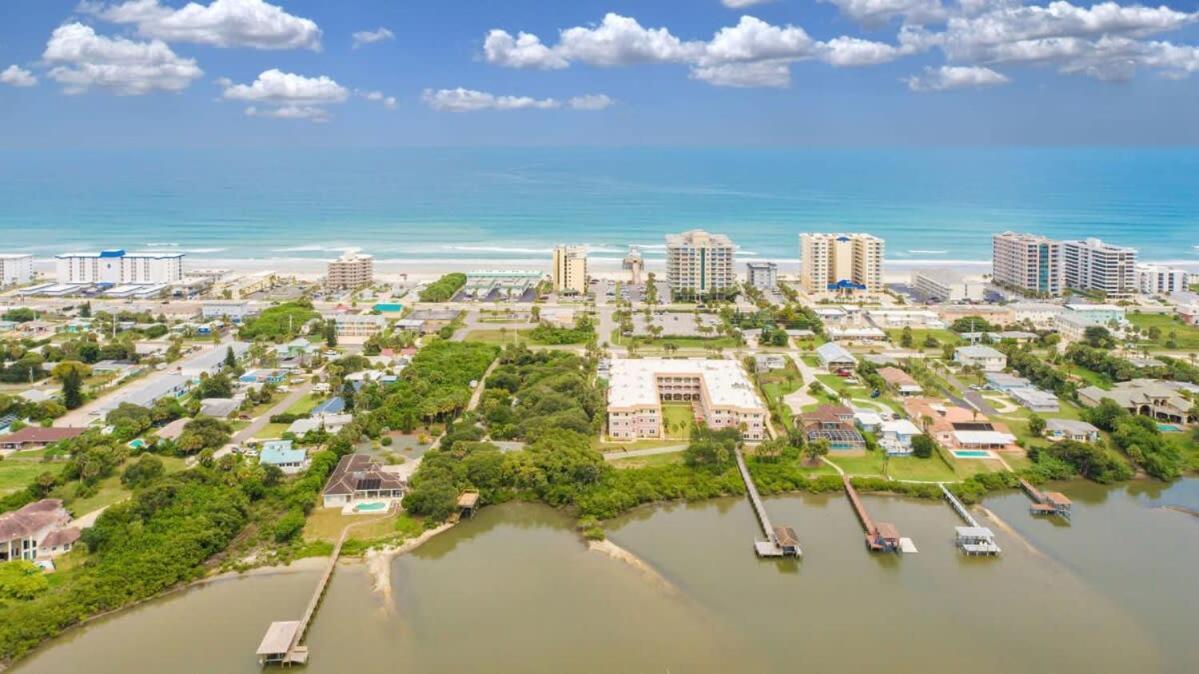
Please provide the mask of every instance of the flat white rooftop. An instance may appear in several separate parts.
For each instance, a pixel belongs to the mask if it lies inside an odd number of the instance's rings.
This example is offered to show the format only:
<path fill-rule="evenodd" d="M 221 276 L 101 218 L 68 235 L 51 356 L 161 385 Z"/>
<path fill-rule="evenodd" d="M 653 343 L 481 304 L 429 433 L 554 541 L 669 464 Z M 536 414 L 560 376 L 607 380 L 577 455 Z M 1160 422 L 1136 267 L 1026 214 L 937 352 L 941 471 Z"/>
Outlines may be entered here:
<path fill-rule="evenodd" d="M 765 407 L 739 363 L 731 360 L 645 358 L 647 359 L 615 359 L 611 361 L 608 398 L 610 407 L 657 406 L 660 402 L 657 376 L 700 376 L 712 405 L 720 407 L 759 408 Z"/>

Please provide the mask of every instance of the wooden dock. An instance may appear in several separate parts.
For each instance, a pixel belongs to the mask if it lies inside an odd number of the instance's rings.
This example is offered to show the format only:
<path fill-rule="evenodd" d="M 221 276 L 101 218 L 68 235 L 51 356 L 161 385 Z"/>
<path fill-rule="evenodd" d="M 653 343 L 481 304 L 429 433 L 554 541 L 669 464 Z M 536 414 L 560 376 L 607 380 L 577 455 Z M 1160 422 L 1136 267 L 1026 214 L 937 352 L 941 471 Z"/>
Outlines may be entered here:
<path fill-rule="evenodd" d="M 955 527 L 956 541 L 957 547 L 964 553 L 970 556 L 998 556 L 1002 551 L 995 541 L 994 534 L 989 528 L 981 526 L 965 506 L 942 482 L 938 484 L 951 508 L 967 523 L 967 527 Z"/>
<path fill-rule="evenodd" d="M 754 546 L 756 554 L 764 557 L 803 556 L 796 533 L 792 527 L 776 527 L 772 525 L 756 486 L 753 481 L 741 451 L 737 448 L 734 452 L 737 465 L 747 489 L 748 496 L 761 528 L 766 537 L 766 541 L 755 541 Z"/>
<path fill-rule="evenodd" d="M 301 665 L 307 664 L 309 654 L 308 647 L 302 643 L 321 602 L 333 575 L 344 544 L 351 530 L 360 522 L 345 527 L 333 549 L 329 563 L 324 570 L 300 620 L 296 621 L 276 621 L 270 625 L 258 648 L 257 654 L 260 665 L 277 664 L 282 666 Z"/>
<path fill-rule="evenodd" d="M 872 551 L 898 552 L 902 551 L 899 532 L 893 524 L 882 522 L 875 523 L 870 517 L 850 479 L 848 475 L 842 475 L 844 487 L 851 504 L 865 531 L 866 546 Z"/>
<path fill-rule="evenodd" d="M 1072 502 L 1068 497 L 1058 492 L 1042 492 L 1022 477 L 1019 484 L 1033 502 L 1030 508 L 1030 514 L 1037 516 L 1059 516 L 1067 520 L 1071 519 L 1072 511 Z"/>

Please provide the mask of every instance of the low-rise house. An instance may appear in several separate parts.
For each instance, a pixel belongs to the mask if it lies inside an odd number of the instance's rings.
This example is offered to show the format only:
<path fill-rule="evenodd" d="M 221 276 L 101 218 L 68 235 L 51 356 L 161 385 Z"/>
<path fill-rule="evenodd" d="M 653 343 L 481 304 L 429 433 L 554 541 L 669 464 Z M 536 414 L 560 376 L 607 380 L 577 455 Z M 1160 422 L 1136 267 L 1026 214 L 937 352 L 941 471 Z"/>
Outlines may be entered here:
<path fill-rule="evenodd" d="M 53 427 L 47 428 L 30 426 L 4 436 L 0 436 L 0 450 L 9 451 L 16 451 L 42 448 L 60 441 L 76 437 L 82 434 L 87 429 L 79 427 Z"/>
<path fill-rule="evenodd" d="M 908 419 L 897 419 L 884 422 L 880 427 L 880 444 L 888 455 L 906 455 L 912 453 L 912 439 L 916 436 L 922 434 L 920 429 Z"/>
<path fill-rule="evenodd" d="M 383 470 L 382 466 L 366 454 L 350 454 L 342 457 L 327 483 L 323 492 L 323 507 L 342 507 L 352 502 L 364 500 L 393 500 L 402 498 L 405 486 L 400 476 L 394 473 Z"/>
<path fill-rule="evenodd" d="M 345 406 L 345 402 L 343 398 L 339 396 L 335 396 L 320 403 L 311 410 L 310 415 L 315 416 L 338 414 L 344 412 Z"/>
<path fill-rule="evenodd" d="M 1044 436 L 1051 441 L 1070 440 L 1091 443 L 1098 441 L 1100 434 L 1099 429 L 1085 421 L 1065 419 L 1047 419 Z"/>
<path fill-rule="evenodd" d="M 853 411 L 846 407 L 834 405 L 824 405 L 800 416 L 800 421 L 808 443 L 822 438 L 828 441 L 830 450 L 843 453 L 864 451 L 866 447 L 865 440 L 854 424 Z"/>
<path fill-rule="evenodd" d="M 987 372 L 1000 372 L 1006 367 L 1007 359 L 1005 355 L 992 347 L 981 345 L 970 345 L 956 348 L 954 354 L 954 361 L 964 366 L 976 367 Z"/>
<path fill-rule="evenodd" d="M 923 393 L 923 389 L 912 376 L 897 367 L 884 367 L 877 370 L 878 375 L 894 390 L 900 395 L 905 397 L 915 395 L 919 395 Z"/>
<path fill-rule="evenodd" d="M 229 398 L 206 398 L 201 401 L 200 415 L 218 418 L 226 418 L 237 410 L 240 404 L 239 401 Z"/>
<path fill-rule="evenodd" d="M 38 550 L 39 557 L 46 558 L 54 558 L 71 551 L 82 535 L 78 528 L 68 527 L 54 530 L 43 540 Z"/>
<path fill-rule="evenodd" d="M 192 419 L 185 417 L 171 421 L 156 431 L 156 435 L 161 439 L 175 441 L 181 436 L 186 425 Z"/>
<path fill-rule="evenodd" d="M 1060 408 L 1058 399 L 1054 394 L 1035 387 L 1021 387 L 1009 390 L 1008 393 L 1019 405 L 1035 412 L 1057 412 Z"/>
<path fill-rule="evenodd" d="M 857 364 L 856 358 L 843 347 L 833 342 L 828 342 L 814 349 L 823 366 L 830 370 L 845 369 L 853 369 Z"/>
<path fill-rule="evenodd" d="M 871 326 L 863 326 L 861 327 L 826 327 L 825 332 L 828 338 L 833 340 L 848 341 L 868 341 L 872 342 L 883 341 L 887 340 L 887 335 L 882 329 Z"/>
<path fill-rule="evenodd" d="M 309 465 L 306 450 L 294 448 L 291 440 L 280 439 L 264 441 L 261 445 L 258 458 L 260 465 L 270 465 L 278 467 L 284 474 L 293 475 L 304 471 Z"/>
<path fill-rule="evenodd" d="M 755 369 L 759 372 L 764 372 L 778 370 L 786 369 L 786 359 L 783 355 L 777 354 L 759 354 L 754 356 Z"/>
<path fill-rule="evenodd" d="M 1023 377 L 1002 372 L 987 372 L 984 376 L 989 388 L 1006 393 L 1014 389 L 1030 387 L 1032 385 L 1030 380 Z"/>
<path fill-rule="evenodd" d="M 1106 390 L 1093 386 L 1086 387 L 1078 391 L 1079 400 L 1089 406 L 1096 406 L 1105 398 L 1111 399 L 1131 413 L 1151 417 L 1159 420 L 1177 423 L 1190 423 L 1199 422 L 1199 418 L 1192 414 L 1192 404 L 1180 394 L 1178 389 L 1166 382 L 1149 379 L 1134 379 L 1130 381 L 1115 384 L 1111 390 Z"/>
<path fill-rule="evenodd" d="M 856 411 L 854 414 L 854 421 L 857 427 L 866 432 L 873 432 L 877 431 L 884 421 L 878 413 L 871 411 Z"/>
<path fill-rule="evenodd" d="M 70 514 L 64 509 L 62 500 L 54 499 L 44 499 L 27 505 L 15 511 L 0 516 L 0 562 L 19 560 L 35 561 L 40 555 L 45 541 L 53 531 L 68 524 L 71 519 Z"/>
<path fill-rule="evenodd" d="M 952 450 L 963 449 L 990 450 L 1016 452 L 1023 451 L 1016 443 L 1016 438 L 1003 423 L 990 421 L 986 416 L 976 411 L 928 398 L 909 398 L 904 401 L 904 407 L 909 417 L 942 447 Z"/>
<path fill-rule="evenodd" d="M 322 414 L 312 416 L 308 418 L 297 419 L 289 425 L 287 432 L 299 437 L 303 436 L 308 432 L 317 430 L 323 427 L 327 433 L 336 433 L 353 419 L 352 414 Z"/>

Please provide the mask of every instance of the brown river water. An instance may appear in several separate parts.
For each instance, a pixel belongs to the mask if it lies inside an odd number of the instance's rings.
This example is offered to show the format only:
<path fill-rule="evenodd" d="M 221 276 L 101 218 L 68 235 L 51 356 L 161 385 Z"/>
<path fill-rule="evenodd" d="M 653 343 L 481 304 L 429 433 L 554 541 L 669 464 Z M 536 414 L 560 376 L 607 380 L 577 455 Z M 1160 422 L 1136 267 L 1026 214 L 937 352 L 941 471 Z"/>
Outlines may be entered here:
<path fill-rule="evenodd" d="M 485 672 L 513 673 L 710 672 L 992 672 L 1199 672 L 1199 645 L 1194 626 L 1199 609 L 1199 516 L 1199 479 L 1167 485 L 1140 483 L 1110 488 L 1080 483 L 1059 485 L 1076 503 L 1072 524 L 1030 518 L 1027 498 L 1016 492 L 989 498 L 983 505 L 1003 522 L 978 518 L 997 531 L 1004 554 L 998 559 L 963 558 L 953 547 L 953 528 L 960 520 L 945 504 L 871 495 L 863 497 L 875 519 L 892 522 L 919 547 L 919 553 L 885 557 L 867 553 L 858 523 L 843 495 L 778 497 L 766 501 L 774 523 L 796 528 L 805 554 L 803 561 L 765 561 L 754 558 L 750 543 L 758 534 L 748 502 L 740 498 L 642 509 L 609 524 L 610 540 L 639 558 L 647 568 L 589 548 L 574 534 L 569 517 L 545 507 L 520 503 L 490 508 L 393 563 L 391 601 L 374 592 L 364 565 L 340 566 L 309 635 L 310 673 Z M 318 575 L 312 569 L 216 581 L 95 622 L 48 644 L 11 670 L 20 674 L 195 672 L 258 672 L 254 649 L 270 621 L 298 618 Z"/>

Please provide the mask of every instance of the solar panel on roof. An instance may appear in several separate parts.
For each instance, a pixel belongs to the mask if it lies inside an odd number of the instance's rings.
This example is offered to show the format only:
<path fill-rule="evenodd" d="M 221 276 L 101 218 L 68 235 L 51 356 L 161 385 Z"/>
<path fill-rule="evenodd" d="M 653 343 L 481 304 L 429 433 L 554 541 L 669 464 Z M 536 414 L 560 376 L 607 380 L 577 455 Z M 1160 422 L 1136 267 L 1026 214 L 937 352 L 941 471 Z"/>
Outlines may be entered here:
<path fill-rule="evenodd" d="M 357 481 L 356 490 L 376 490 L 380 487 L 381 481 L 379 478 L 364 478 Z"/>

